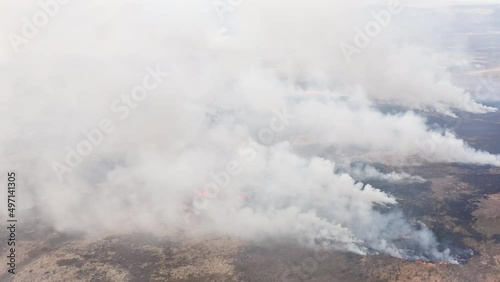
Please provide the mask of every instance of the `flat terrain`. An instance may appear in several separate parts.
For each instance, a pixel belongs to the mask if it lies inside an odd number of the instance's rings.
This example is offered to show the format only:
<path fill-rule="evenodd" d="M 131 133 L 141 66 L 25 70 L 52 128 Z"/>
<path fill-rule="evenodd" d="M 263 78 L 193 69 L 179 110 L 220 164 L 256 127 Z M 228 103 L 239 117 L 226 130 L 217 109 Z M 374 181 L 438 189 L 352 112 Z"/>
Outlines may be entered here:
<path fill-rule="evenodd" d="M 104 234 L 97 237 L 83 237 L 77 234 L 59 234 L 46 226 L 35 210 L 27 211 L 18 233 L 18 257 L 17 274 L 13 276 L 2 273 L 0 281 L 326 281 L 500 281 L 500 168 L 451 164 L 436 164 L 397 168 L 377 164 L 387 170 L 399 169 L 425 177 L 429 181 L 419 184 L 391 184 L 383 182 L 371 182 L 376 186 L 396 196 L 404 213 L 410 218 L 422 221 L 435 232 L 443 246 L 458 250 L 472 250 L 473 254 L 463 265 L 431 265 L 383 256 L 361 256 L 348 253 L 315 251 L 292 246 L 268 242 L 264 245 L 247 242 L 234 238 L 210 234 L 187 237 L 182 231 L 174 230 L 159 234 Z M 480 116 L 467 116 L 454 128 L 460 135 L 476 147 L 500 154 L 500 145 L 497 141 L 500 133 L 500 113 Z M 7 250 L 2 244 L 0 264 L 5 265 Z M 434 122 L 447 124 L 448 120 L 435 118 Z M 0 236 L 7 236 L 6 230 L 0 230 Z"/>

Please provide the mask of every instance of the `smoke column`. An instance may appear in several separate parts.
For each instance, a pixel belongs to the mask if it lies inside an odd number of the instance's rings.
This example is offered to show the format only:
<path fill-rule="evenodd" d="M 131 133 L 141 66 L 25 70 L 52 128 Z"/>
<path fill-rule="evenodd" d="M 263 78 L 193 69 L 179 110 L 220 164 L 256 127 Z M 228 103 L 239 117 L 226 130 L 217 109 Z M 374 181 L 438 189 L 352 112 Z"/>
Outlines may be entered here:
<path fill-rule="evenodd" d="M 5 45 L 0 59 L 0 99 L 2 168 L 13 167 L 22 175 L 24 184 L 20 197 L 25 208 L 35 206 L 54 228 L 62 232 L 90 232 L 143 230 L 160 232 L 166 229 L 199 230 L 233 235 L 258 242 L 268 239 L 283 240 L 306 246 L 320 245 L 359 254 L 387 254 L 395 257 L 455 262 L 449 251 L 438 251 L 438 241 L 428 228 L 411 224 L 397 209 L 397 199 L 375 187 L 355 181 L 348 173 L 336 173 L 338 164 L 381 161 L 389 154 L 403 162 L 416 158 L 426 162 L 457 162 L 487 165 L 500 165 L 499 157 L 471 147 L 449 130 L 429 129 L 425 119 L 413 110 L 435 111 L 452 116 L 458 110 L 482 114 L 497 110 L 475 102 L 463 89 L 452 84 L 450 74 L 437 65 L 439 50 L 432 52 L 419 46 L 397 44 L 398 35 L 413 30 L 398 30 L 397 19 L 405 14 L 392 15 L 390 24 L 349 62 L 339 46 L 342 42 L 353 44 L 359 29 L 374 19 L 370 12 L 383 15 L 388 5 L 368 6 L 360 1 L 293 0 L 245 1 L 220 15 L 210 1 L 110 1 L 68 3 L 16 55 Z M 1 3 L 2 11 L 10 11 L 2 32 L 15 31 L 20 33 L 19 18 L 27 11 L 19 3 Z M 384 176 L 367 167 L 350 173 L 390 179 L 399 176 Z M 384 113 L 376 106 L 381 102 L 403 108 L 398 114 Z"/>

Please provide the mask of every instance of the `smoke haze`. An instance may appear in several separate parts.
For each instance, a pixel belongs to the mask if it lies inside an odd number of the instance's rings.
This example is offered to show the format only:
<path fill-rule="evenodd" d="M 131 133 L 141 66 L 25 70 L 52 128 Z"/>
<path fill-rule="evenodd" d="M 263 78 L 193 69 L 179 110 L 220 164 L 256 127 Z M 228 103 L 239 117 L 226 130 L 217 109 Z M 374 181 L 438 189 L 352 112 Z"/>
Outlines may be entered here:
<path fill-rule="evenodd" d="M 389 156 L 401 163 L 463 163 L 499 166 L 499 156 L 475 149 L 456 136 L 452 129 L 430 129 L 420 111 L 434 111 L 453 117 L 457 111 L 485 113 L 497 110 L 473 100 L 465 90 L 453 84 L 449 73 L 440 66 L 447 54 L 416 45 L 398 44 L 398 35 L 413 31 L 398 29 L 398 17 L 404 17 L 404 11 L 392 15 L 390 24 L 349 62 L 339 46 L 342 42 L 353 44 L 357 27 L 362 28 L 388 5 L 368 6 L 362 1 L 296 0 L 244 1 L 220 17 L 210 1 L 110 1 L 69 2 L 16 54 L 5 44 L 0 60 L 1 153 L 3 170 L 14 167 L 24 180 L 19 196 L 24 207 L 36 206 L 58 231 L 102 232 L 108 230 L 143 230 L 159 232 L 171 228 L 228 234 L 259 242 L 267 239 L 284 240 L 309 246 L 318 245 L 363 254 L 379 253 L 404 258 L 456 261 L 448 251 L 438 251 L 438 240 L 426 226 L 412 223 L 397 211 L 397 199 L 371 185 L 357 182 L 353 178 L 422 182 L 426 180 L 404 172 L 384 174 L 369 166 L 335 173 L 340 168 L 355 162 L 383 162 Z M 35 13 L 37 4 L 1 3 L 2 11 L 11 11 L 5 18 L 4 32 L 21 33 L 21 17 Z M 140 100 L 127 101 L 141 84 L 147 90 Z M 402 109 L 397 113 L 386 113 L 378 107 L 382 103 Z M 83 144 L 91 144 L 90 152 L 82 157 Z"/>

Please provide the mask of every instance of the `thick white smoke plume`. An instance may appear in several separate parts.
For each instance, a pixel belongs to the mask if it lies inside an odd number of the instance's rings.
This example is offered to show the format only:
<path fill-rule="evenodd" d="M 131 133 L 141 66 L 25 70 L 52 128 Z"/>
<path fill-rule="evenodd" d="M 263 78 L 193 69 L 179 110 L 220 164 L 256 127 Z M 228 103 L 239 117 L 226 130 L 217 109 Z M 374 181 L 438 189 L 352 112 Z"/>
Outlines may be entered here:
<path fill-rule="evenodd" d="M 374 166 L 357 164 L 348 169 L 349 174 L 356 179 L 361 180 L 379 180 L 396 183 L 425 183 L 426 180 L 420 176 L 412 175 L 405 172 L 396 172 L 384 173 L 378 170 Z"/>
<path fill-rule="evenodd" d="M 414 227 L 399 213 L 385 211 L 397 204 L 395 198 L 371 186 L 355 182 L 349 174 L 335 174 L 336 163 L 383 161 L 388 155 L 401 161 L 418 158 L 424 162 L 457 162 L 500 165 L 498 156 L 473 149 L 450 132 L 429 130 L 424 119 L 411 109 L 435 110 L 447 114 L 457 110 L 479 113 L 496 110 L 474 102 L 463 90 L 453 85 L 448 74 L 432 63 L 435 58 L 421 48 L 391 44 L 398 33 L 397 20 L 405 13 L 392 14 L 390 24 L 367 46 L 347 60 L 339 46 L 342 42 L 353 44 L 357 31 L 373 19 L 372 14 L 387 10 L 387 5 L 373 7 L 347 1 L 315 0 L 244 1 L 225 10 L 215 9 L 211 1 L 192 0 L 178 1 L 109 1 L 73 1 L 61 6 L 46 26 L 37 28 L 35 35 L 16 45 L 6 42 L 0 60 L 0 85 L 2 172 L 15 168 L 23 182 L 19 198 L 24 207 L 34 205 L 59 231 L 147 230 L 156 231 L 171 228 L 200 229 L 234 235 L 257 241 L 269 238 L 298 242 L 308 246 L 317 244 L 361 254 L 380 253 L 401 257 L 454 261 L 448 252 L 438 252 L 436 239 L 426 227 Z M 38 12 L 35 2 L 31 5 L 11 2 L 0 3 L 1 11 L 8 11 L 2 31 L 9 36 L 22 36 L 25 22 L 19 19 Z M 417 179 L 408 175 L 383 175 L 366 167 L 352 173 L 391 180 L 399 178 Z M 397 114 L 386 114 L 376 108 L 380 101 L 409 109 Z"/>

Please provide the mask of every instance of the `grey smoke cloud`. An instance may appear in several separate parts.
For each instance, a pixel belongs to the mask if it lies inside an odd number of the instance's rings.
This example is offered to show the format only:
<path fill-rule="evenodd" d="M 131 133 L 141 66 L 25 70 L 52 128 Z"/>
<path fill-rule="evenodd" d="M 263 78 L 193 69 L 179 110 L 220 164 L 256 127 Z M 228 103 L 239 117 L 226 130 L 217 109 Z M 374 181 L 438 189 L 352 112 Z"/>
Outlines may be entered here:
<path fill-rule="evenodd" d="M 268 238 L 287 240 L 309 246 L 316 244 L 361 254 L 380 253 L 394 256 L 453 261 L 449 253 L 438 251 L 436 238 L 427 227 L 416 227 L 398 212 L 380 213 L 376 207 L 395 207 L 398 200 L 375 187 L 358 183 L 347 173 L 334 173 L 337 163 L 382 160 L 388 154 L 403 161 L 416 156 L 431 162 L 457 162 L 500 165 L 498 156 L 474 149 L 450 132 L 429 130 L 424 119 L 410 109 L 426 109 L 451 114 L 456 109 L 477 113 L 495 110 L 470 100 L 459 87 L 451 85 L 449 74 L 434 67 L 432 56 L 417 47 L 399 47 L 378 39 L 349 65 L 338 47 L 341 42 L 352 38 L 355 25 L 364 25 L 371 7 L 349 1 L 246 1 L 227 17 L 228 32 L 220 34 L 220 20 L 208 1 L 148 1 L 139 4 L 133 1 L 105 1 L 96 6 L 91 3 L 69 3 L 38 36 L 25 45 L 20 53 L 4 52 L 0 59 L 0 114 L 3 119 L 0 143 L 4 169 L 15 167 L 25 182 L 20 197 L 26 206 L 35 205 L 58 231 L 146 230 L 155 231 L 171 228 L 214 231 L 258 241 Z M 74 147 L 87 137 L 81 131 L 97 128 L 103 117 L 109 117 L 117 126 L 86 158 L 60 181 L 51 164 L 68 158 L 67 146 Z M 170 75 L 141 102 L 122 124 L 109 106 L 141 83 L 147 66 L 158 66 Z M 189 205 L 200 189 L 215 183 L 225 196 L 213 198 L 193 225 L 186 226 L 185 217 Z M 294 118 L 268 140 L 258 136 L 275 116 L 275 109 L 285 109 Z M 388 101 L 409 109 L 397 114 L 385 114 L 375 107 L 379 101 Z M 235 161 L 240 168 L 226 185 L 213 179 L 224 179 L 228 161 Z M 21 15 L 21 4 L 3 3 L 3 10 L 11 9 L 13 15 Z M 9 28 L 17 26 L 18 18 L 9 15 Z M 393 22 L 386 33 L 390 36 L 397 23 Z M 309 139 L 307 147 L 300 142 L 304 138 Z M 247 194 L 247 201 L 238 197 Z"/>
<path fill-rule="evenodd" d="M 369 165 L 357 164 L 348 168 L 348 172 L 353 178 L 364 181 L 375 180 L 379 180 L 391 182 L 396 183 L 425 183 L 427 179 L 425 179 L 420 176 L 416 175 L 412 175 L 405 172 L 397 172 L 393 171 L 389 173 L 384 173 Z"/>

